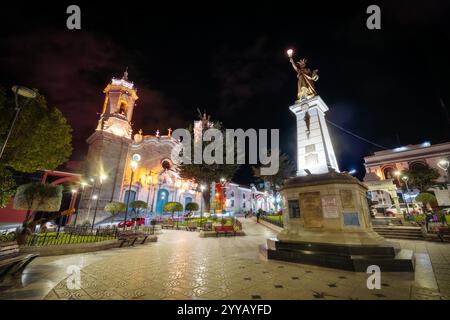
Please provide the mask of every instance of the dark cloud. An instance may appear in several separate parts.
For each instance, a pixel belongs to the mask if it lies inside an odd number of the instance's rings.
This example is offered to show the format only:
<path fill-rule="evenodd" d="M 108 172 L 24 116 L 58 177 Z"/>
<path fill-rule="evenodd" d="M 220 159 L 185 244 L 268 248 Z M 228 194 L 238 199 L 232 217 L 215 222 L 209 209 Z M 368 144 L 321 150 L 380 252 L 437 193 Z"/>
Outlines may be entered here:
<path fill-rule="evenodd" d="M 74 128 L 73 141 L 75 147 L 74 158 L 81 159 L 86 150 L 85 139 L 94 131 L 104 98 L 103 89 L 113 76 L 120 77 L 127 65 L 133 71 L 139 68 L 132 64 L 133 58 L 122 48 L 112 40 L 107 37 L 84 32 L 72 33 L 47 30 L 38 32 L 33 32 L 4 39 L 2 45 L 3 54 L 0 61 L 4 74 L 9 74 L 16 82 L 33 87 L 37 87 L 47 98 L 48 103 L 58 107 L 68 119 L 69 123 Z M 171 110 L 177 106 L 177 102 L 173 99 L 169 99 L 161 92 L 153 89 L 137 82 L 139 100 L 134 116 L 135 129 L 142 128 L 144 132 L 164 127 L 181 125 L 183 121 L 175 115 L 171 117 Z M 131 70 L 130 79 L 135 81 Z"/>

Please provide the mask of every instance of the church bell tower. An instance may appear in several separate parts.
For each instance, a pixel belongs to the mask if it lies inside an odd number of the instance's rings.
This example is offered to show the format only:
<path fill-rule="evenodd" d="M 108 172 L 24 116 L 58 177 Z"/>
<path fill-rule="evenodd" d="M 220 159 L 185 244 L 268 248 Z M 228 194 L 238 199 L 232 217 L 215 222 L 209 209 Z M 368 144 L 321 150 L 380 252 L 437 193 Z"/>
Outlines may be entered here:
<path fill-rule="evenodd" d="M 130 138 L 132 134 L 131 121 L 136 100 L 138 99 L 137 93 L 133 83 L 128 80 L 128 72 L 125 70 L 123 77 L 119 79 L 112 78 L 111 82 L 106 87 L 103 92 L 106 93 L 101 116 L 96 130 L 100 130 L 111 133 L 118 136 Z"/>
<path fill-rule="evenodd" d="M 121 79 L 113 78 L 104 90 L 105 98 L 103 105 L 101 114 L 95 131 L 87 140 L 89 147 L 86 159 L 86 170 L 85 174 L 89 184 L 84 191 L 80 204 L 79 210 L 80 218 L 76 221 L 81 224 L 86 221 L 92 222 L 94 214 L 96 217 L 95 221 L 100 221 L 108 215 L 103 213 L 103 208 L 108 202 L 115 201 L 119 201 L 122 187 L 125 166 L 132 141 L 132 117 L 136 101 L 138 98 L 136 89 L 133 83 L 128 78 L 128 72 L 126 71 Z M 98 204 L 94 206 L 99 208 L 97 213 L 92 207 L 92 199 L 89 199 L 95 195 L 98 200 Z M 99 177 L 105 177 L 101 182 Z"/>

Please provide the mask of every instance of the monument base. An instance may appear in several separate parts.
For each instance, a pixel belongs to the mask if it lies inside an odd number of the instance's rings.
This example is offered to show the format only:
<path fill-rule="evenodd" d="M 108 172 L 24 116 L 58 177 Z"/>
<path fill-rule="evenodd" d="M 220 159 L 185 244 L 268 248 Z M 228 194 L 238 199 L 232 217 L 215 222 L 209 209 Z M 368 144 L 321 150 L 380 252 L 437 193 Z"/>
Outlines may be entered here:
<path fill-rule="evenodd" d="M 267 245 L 261 248 L 262 252 L 270 259 L 274 259 L 353 271 L 366 272 L 368 267 L 372 265 L 378 266 L 382 272 L 414 272 L 414 256 L 412 251 L 402 249 L 395 243 L 390 242 L 375 232 L 372 227 L 366 196 L 367 188 L 357 179 L 345 173 L 329 172 L 329 173 L 297 177 L 287 180 L 282 190 L 285 225 L 283 231 L 274 239 L 268 239 Z"/>
<path fill-rule="evenodd" d="M 394 246 L 356 245 L 323 244 L 319 243 L 301 242 L 286 242 L 275 239 L 268 239 L 267 246 L 262 246 L 261 251 L 269 259 L 332 268 L 358 272 L 366 272 L 368 267 L 372 265 L 378 266 L 382 272 L 414 272 L 414 259 L 412 250 L 398 249 Z"/>

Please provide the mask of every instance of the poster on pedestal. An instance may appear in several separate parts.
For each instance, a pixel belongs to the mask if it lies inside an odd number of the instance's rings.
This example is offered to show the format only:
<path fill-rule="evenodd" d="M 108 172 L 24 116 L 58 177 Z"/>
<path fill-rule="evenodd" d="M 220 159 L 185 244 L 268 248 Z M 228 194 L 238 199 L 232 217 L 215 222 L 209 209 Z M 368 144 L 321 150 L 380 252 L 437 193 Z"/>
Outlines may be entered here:
<path fill-rule="evenodd" d="M 323 196 L 322 199 L 322 203 L 323 217 L 326 218 L 339 218 L 339 213 L 337 201 L 336 197 L 332 195 L 327 195 L 329 196 Z"/>

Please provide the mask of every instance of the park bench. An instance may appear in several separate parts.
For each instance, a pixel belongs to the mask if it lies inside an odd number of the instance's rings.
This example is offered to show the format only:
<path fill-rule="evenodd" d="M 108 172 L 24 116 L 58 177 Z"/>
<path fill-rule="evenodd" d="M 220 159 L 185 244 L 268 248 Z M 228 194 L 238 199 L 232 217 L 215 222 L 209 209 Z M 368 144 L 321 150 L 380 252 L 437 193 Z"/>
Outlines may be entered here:
<path fill-rule="evenodd" d="M 35 254 L 24 254 L 20 253 L 19 246 L 15 240 L 11 242 L 0 242 L 0 280 L 4 278 L 7 274 L 15 275 L 21 273 L 29 263 L 35 259 L 39 255 Z"/>
<path fill-rule="evenodd" d="M 131 246 L 135 246 L 134 245 L 138 239 L 142 239 L 141 244 L 144 244 L 147 239 L 149 235 L 148 234 L 140 233 L 123 233 L 119 235 L 118 239 L 121 241 L 120 248 L 123 247 L 124 244 L 128 243 L 130 247 Z"/>
<path fill-rule="evenodd" d="M 198 223 L 188 223 L 187 227 L 185 228 L 189 231 L 196 231 L 198 227 L 197 224 Z"/>
<path fill-rule="evenodd" d="M 224 236 L 231 235 L 236 235 L 236 233 L 233 225 L 222 225 L 218 226 L 215 226 L 214 229 L 216 233 L 217 238 L 218 236 L 223 234 Z"/>
<path fill-rule="evenodd" d="M 448 227 L 440 227 L 438 228 L 438 232 L 437 234 L 440 240 L 443 242 L 446 240 L 444 239 L 450 239 L 450 228 Z"/>

